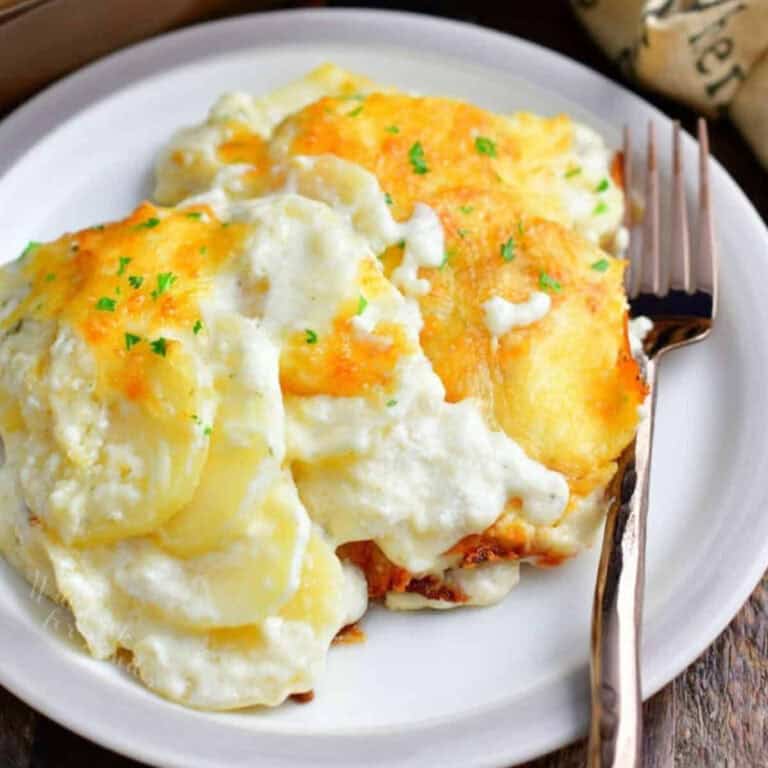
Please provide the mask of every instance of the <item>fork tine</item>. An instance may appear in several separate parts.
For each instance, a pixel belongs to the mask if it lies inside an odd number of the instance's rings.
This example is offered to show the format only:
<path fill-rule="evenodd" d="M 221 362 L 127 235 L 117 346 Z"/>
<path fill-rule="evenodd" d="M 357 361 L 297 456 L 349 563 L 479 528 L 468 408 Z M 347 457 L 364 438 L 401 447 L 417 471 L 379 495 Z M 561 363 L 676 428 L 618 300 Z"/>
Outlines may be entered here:
<path fill-rule="evenodd" d="M 717 289 L 718 255 L 715 239 L 714 226 L 710 197 L 709 174 L 709 143 L 706 119 L 700 118 L 698 122 L 699 154 L 699 199 L 697 255 L 695 268 L 697 287 L 702 290 L 709 291 L 713 298 L 713 317 L 717 304 Z"/>
<path fill-rule="evenodd" d="M 672 203 L 671 262 L 669 285 L 675 289 L 682 289 L 691 294 L 695 289 L 692 280 L 690 260 L 690 240 L 683 170 L 680 123 L 675 120 L 673 130 L 673 180 Z M 667 294 L 667 286 L 664 286 L 664 294 Z"/>
<path fill-rule="evenodd" d="M 658 169 L 656 157 L 655 132 L 653 122 L 649 122 L 648 129 L 647 160 L 645 192 L 645 208 L 641 255 L 639 259 L 638 268 L 640 279 L 640 286 L 634 280 L 632 298 L 640 290 L 658 294 L 661 286 L 660 273 L 660 215 Z"/>

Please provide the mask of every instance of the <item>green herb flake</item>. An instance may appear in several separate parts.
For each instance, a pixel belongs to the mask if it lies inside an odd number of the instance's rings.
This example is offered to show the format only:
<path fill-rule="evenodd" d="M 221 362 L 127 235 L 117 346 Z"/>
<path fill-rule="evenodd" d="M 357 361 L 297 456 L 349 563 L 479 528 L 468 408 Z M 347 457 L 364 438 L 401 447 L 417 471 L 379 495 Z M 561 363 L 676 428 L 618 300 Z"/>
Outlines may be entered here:
<path fill-rule="evenodd" d="M 523 220 L 521 218 L 518 222 L 518 235 L 521 239 L 525 236 L 525 232 Z"/>
<path fill-rule="evenodd" d="M 603 257 L 602 259 L 598 260 L 591 264 L 591 269 L 599 272 L 603 272 L 607 271 L 610 265 L 609 261 Z"/>
<path fill-rule="evenodd" d="M 385 131 L 391 134 L 397 134 L 401 131 L 397 125 L 390 125 L 385 128 Z"/>
<path fill-rule="evenodd" d="M 150 345 L 152 352 L 162 357 L 165 357 L 167 352 L 167 342 L 165 338 L 161 337 L 150 342 Z"/>
<path fill-rule="evenodd" d="M 30 241 L 21 253 L 20 258 L 23 259 L 35 252 L 39 248 L 41 247 L 42 243 L 35 241 Z"/>
<path fill-rule="evenodd" d="M 495 142 L 489 138 L 481 136 L 475 137 L 475 148 L 478 153 L 484 155 L 491 157 L 497 157 Z"/>
<path fill-rule="evenodd" d="M 157 227 L 160 223 L 160 218 L 152 217 L 140 223 L 133 227 L 134 230 L 151 229 Z"/>
<path fill-rule="evenodd" d="M 458 228 L 457 233 L 461 239 L 466 239 L 466 238 L 471 232 L 471 231 L 465 228 Z"/>
<path fill-rule="evenodd" d="M 363 109 L 363 105 L 360 105 L 348 113 L 347 114 L 348 117 L 356 117 L 362 113 Z"/>
<path fill-rule="evenodd" d="M 551 290 L 558 293 L 562 287 L 558 281 L 545 272 L 541 272 L 539 276 L 539 286 L 543 289 Z"/>
<path fill-rule="evenodd" d="M 417 141 L 410 147 L 408 154 L 409 160 L 415 173 L 421 175 L 426 174 L 429 170 L 425 159 L 423 147 L 421 142 Z"/>
<path fill-rule="evenodd" d="M 201 220 L 203 215 L 202 212 L 195 211 L 186 213 L 186 217 L 189 219 L 196 220 Z"/>
<path fill-rule="evenodd" d="M 386 204 L 390 206 L 393 204 L 393 200 L 389 192 L 385 193 L 385 198 Z"/>
<path fill-rule="evenodd" d="M 608 210 L 608 204 L 604 201 L 600 201 L 596 206 L 593 212 L 593 215 L 598 215 L 606 213 Z"/>
<path fill-rule="evenodd" d="M 396 247 L 400 248 L 401 249 L 405 249 L 406 245 L 406 242 L 404 238 L 396 243 Z"/>
<path fill-rule="evenodd" d="M 151 294 L 153 299 L 156 299 L 164 293 L 169 290 L 172 285 L 176 282 L 177 278 L 173 273 L 168 272 L 158 274 L 157 279 L 157 287 Z"/>
<path fill-rule="evenodd" d="M 194 334 L 197 335 L 203 330 L 203 325 L 202 321 L 199 319 L 195 321 L 195 322 L 192 329 Z"/>
<path fill-rule="evenodd" d="M 128 277 L 128 281 L 132 288 L 138 290 L 143 283 L 144 279 L 142 276 L 132 275 Z"/>
<path fill-rule="evenodd" d="M 117 272 L 117 276 L 122 276 L 125 272 L 127 265 L 131 263 L 132 259 L 129 257 L 119 257 L 119 266 Z"/>
<path fill-rule="evenodd" d="M 610 185 L 608 178 L 603 178 L 597 186 L 595 190 L 598 194 L 606 191 L 609 189 Z"/>
<path fill-rule="evenodd" d="M 511 262 L 515 257 L 516 243 L 512 235 L 508 240 L 500 246 L 500 255 L 505 262 Z"/>
<path fill-rule="evenodd" d="M 137 335 L 129 333 L 124 333 L 125 344 L 125 348 L 128 352 L 137 344 L 141 341 L 141 337 Z"/>
<path fill-rule="evenodd" d="M 386 407 L 393 407 L 398 404 L 396 403 L 399 402 L 395 399 L 392 399 L 388 401 L 387 400 Z"/>
<path fill-rule="evenodd" d="M 210 437 L 213 431 L 211 426 L 205 426 L 203 430 L 203 434 L 207 437 Z"/>
<path fill-rule="evenodd" d="M 201 246 L 199 249 L 199 253 L 200 255 L 204 255 L 207 254 L 208 250 L 207 246 Z"/>
<path fill-rule="evenodd" d="M 52 282 L 56 280 L 56 274 L 52 273 L 48 273 L 45 277 L 45 282 Z"/>
<path fill-rule="evenodd" d="M 362 315 L 366 308 L 368 304 L 368 300 L 362 295 L 359 296 L 357 311 L 357 315 Z"/>
<path fill-rule="evenodd" d="M 305 329 L 306 336 L 305 337 L 305 342 L 308 344 L 313 344 L 317 343 L 318 339 L 317 333 L 313 330 L 309 329 Z"/>
<path fill-rule="evenodd" d="M 456 250 L 454 248 L 450 248 L 445 251 L 443 259 L 439 267 L 441 271 L 445 269 L 445 267 L 449 265 L 450 261 L 454 258 L 456 254 Z"/>
<path fill-rule="evenodd" d="M 474 208 L 474 206 L 470 205 L 463 205 L 459 207 L 459 210 L 463 213 L 467 215 L 473 212 Z"/>
<path fill-rule="evenodd" d="M 91 230 L 96 232 L 100 232 L 104 231 L 105 227 L 105 225 L 104 224 L 100 224 L 92 227 L 91 226 Z"/>
<path fill-rule="evenodd" d="M 579 166 L 572 168 L 565 172 L 564 177 L 567 179 L 572 178 L 580 174 L 582 170 Z"/>
<path fill-rule="evenodd" d="M 114 312 L 117 304 L 116 300 L 108 297 L 100 297 L 96 303 L 96 309 L 100 311 Z"/>

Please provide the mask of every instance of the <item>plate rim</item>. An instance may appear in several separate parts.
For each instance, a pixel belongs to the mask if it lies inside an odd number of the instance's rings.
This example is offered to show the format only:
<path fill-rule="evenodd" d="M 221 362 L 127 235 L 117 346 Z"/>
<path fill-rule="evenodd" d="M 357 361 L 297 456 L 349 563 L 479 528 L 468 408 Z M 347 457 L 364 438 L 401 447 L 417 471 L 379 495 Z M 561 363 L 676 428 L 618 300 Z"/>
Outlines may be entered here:
<path fill-rule="evenodd" d="M 204 54 L 194 46 L 194 38 L 202 39 L 214 30 L 224 30 L 245 24 L 295 24 L 346 17 L 351 25 L 369 26 L 379 20 L 391 25 L 405 22 L 431 28 L 437 37 L 454 34 L 474 39 L 481 44 L 483 40 L 514 44 L 536 56 L 544 56 L 589 78 L 600 81 L 607 87 L 666 120 L 664 113 L 622 85 L 563 54 L 522 38 L 472 23 L 412 12 L 350 8 L 296 9 L 259 12 L 199 23 L 166 33 L 121 49 L 91 63 L 49 86 L 18 107 L 0 122 L 0 142 L 11 145 L 0 161 L 0 185 L 6 174 L 42 139 L 58 126 L 105 99 L 142 81 L 218 53 Z M 68 714 L 66 706 L 46 701 L 43 694 L 24 686 L 22 677 L 9 672 L 0 658 L 0 681 L 7 689 L 42 713 L 80 735 L 132 758 L 151 763 L 161 760 L 168 765 L 187 765 L 172 754 L 137 746 L 113 728 L 110 733 L 80 722 Z M 706 632 L 700 632 L 700 642 L 678 653 L 652 681 L 644 685 L 644 698 L 649 697 L 685 669 L 711 645 L 740 609 L 761 579 L 768 563 L 768 540 L 761 548 L 761 557 L 744 570 L 738 589 L 731 592 L 732 598 L 710 623 Z M 762 232 L 764 242 L 768 242 L 768 228 L 746 195 L 714 156 L 712 161 L 717 171 L 717 184 L 727 184 L 729 193 L 752 217 Z M 192 56 L 178 58 L 171 66 L 160 66 L 148 57 L 142 62 L 142 54 L 160 52 L 181 42 L 184 37 L 191 42 Z M 467 59 L 477 65 L 479 60 L 466 51 L 446 51 L 431 42 L 424 47 L 429 53 Z M 549 742 L 545 751 L 556 749 L 578 737 L 579 733 L 569 732 Z M 515 752 L 511 760 L 525 760 L 544 754 L 538 746 L 524 752 Z M 509 759 L 502 751 L 492 754 L 493 762 L 478 761 L 476 765 L 493 765 Z M 374 35 L 376 43 L 404 47 L 393 39 L 385 40 Z M 109 88 L 90 88 L 98 78 L 111 84 Z M 323 35 L 306 35 L 316 42 L 331 42 Z M 546 89 L 560 94 L 557 85 L 548 85 Z M 348 35 L 338 34 L 338 41 L 350 41 Z M 133 63 L 124 72 L 119 71 L 123 63 Z M 343 738 L 342 734 L 330 734 L 328 738 Z M 14 138 L 21 143 L 14 148 Z M 35 130 L 26 130 L 35 123 Z M 364 42 L 364 37 L 353 42 Z"/>

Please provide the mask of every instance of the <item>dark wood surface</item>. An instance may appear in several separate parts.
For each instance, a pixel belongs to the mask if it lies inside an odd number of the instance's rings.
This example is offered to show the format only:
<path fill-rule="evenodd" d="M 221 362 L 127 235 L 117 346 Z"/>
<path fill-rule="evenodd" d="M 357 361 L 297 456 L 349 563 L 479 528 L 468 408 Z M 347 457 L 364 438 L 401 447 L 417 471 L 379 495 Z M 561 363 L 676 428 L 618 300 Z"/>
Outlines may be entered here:
<path fill-rule="evenodd" d="M 744 768 L 768 766 L 768 580 L 766 576 L 728 628 L 692 666 L 645 704 L 646 764 L 647 768 Z M 465 19 L 527 38 L 563 53 L 621 82 L 611 63 L 594 46 L 562 0 L 537 0 L 531 3 L 447 3 L 373 4 L 382 8 L 404 8 Z M 40 715 L 0 687 L 0 768 L 136 768 L 140 764 L 112 753 L 77 736 Z M 711 127 L 712 150 L 745 191 L 764 219 L 768 221 L 768 178 L 734 128 L 725 121 Z M 577 768 L 584 765 L 584 747 L 581 743 L 527 764 L 524 768 Z M 696 117 L 690 110 L 663 99 L 643 94 L 670 115 L 679 119 L 691 131 Z M 240 2 L 239 10 L 258 7 L 258 3 Z"/>

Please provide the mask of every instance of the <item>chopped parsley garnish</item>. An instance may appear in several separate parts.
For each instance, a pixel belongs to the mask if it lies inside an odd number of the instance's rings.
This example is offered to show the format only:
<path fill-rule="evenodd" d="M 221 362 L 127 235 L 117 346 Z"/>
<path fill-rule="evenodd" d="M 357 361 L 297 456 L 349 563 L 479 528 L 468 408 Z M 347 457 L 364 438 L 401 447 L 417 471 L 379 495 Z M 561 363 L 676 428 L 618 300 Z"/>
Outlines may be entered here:
<path fill-rule="evenodd" d="M 30 241 L 21 253 L 20 258 L 23 259 L 30 255 L 40 247 L 42 243 L 35 241 Z"/>
<path fill-rule="evenodd" d="M 201 332 L 203 328 L 203 324 L 201 320 L 199 319 L 195 321 L 195 322 L 192 329 L 194 334 L 197 335 Z"/>
<path fill-rule="evenodd" d="M 52 282 L 56 279 L 56 275 L 53 273 L 48 273 L 45 277 L 45 281 L 48 282 Z"/>
<path fill-rule="evenodd" d="M 522 219 L 521 218 L 518 222 L 518 234 L 520 238 L 524 237 L 525 233 L 524 224 Z"/>
<path fill-rule="evenodd" d="M 387 401 L 386 406 L 389 407 L 393 407 L 398 404 L 396 403 L 399 402 L 395 399 L 390 399 L 392 400 Z"/>
<path fill-rule="evenodd" d="M 596 206 L 593 212 L 593 215 L 599 215 L 607 212 L 608 206 L 605 201 L 600 201 Z"/>
<path fill-rule="evenodd" d="M 607 178 L 603 178 L 596 187 L 595 191 L 598 193 L 604 192 L 609 189 L 610 183 Z"/>
<path fill-rule="evenodd" d="M 543 289 L 547 289 L 551 290 L 555 292 L 559 292 L 562 286 L 558 281 L 545 272 L 541 272 L 539 276 L 539 286 Z"/>
<path fill-rule="evenodd" d="M 355 117 L 359 115 L 363 110 L 363 105 L 360 105 L 348 113 L 347 114 L 348 117 Z"/>
<path fill-rule="evenodd" d="M 115 291 L 116 295 L 120 295 L 121 293 L 121 289 L 119 285 L 117 287 L 116 285 Z"/>
<path fill-rule="evenodd" d="M 160 356 L 165 357 L 167 352 L 167 342 L 165 338 L 159 336 L 159 338 L 150 342 L 150 345 L 152 352 Z"/>
<path fill-rule="evenodd" d="M 366 308 L 368 304 L 368 300 L 362 295 L 359 296 L 357 311 L 357 315 L 362 315 Z"/>
<path fill-rule="evenodd" d="M 151 229 L 157 227 L 160 223 L 160 218 L 152 217 L 140 223 L 133 228 L 134 230 L 147 229 Z"/>
<path fill-rule="evenodd" d="M 124 333 L 125 343 L 125 347 L 127 351 L 130 351 L 132 347 L 139 343 L 141 341 L 141 337 L 137 335 L 129 333 Z"/>
<path fill-rule="evenodd" d="M 411 147 L 408 154 L 409 160 L 415 173 L 421 175 L 426 174 L 429 169 L 426 163 L 424 152 L 421 142 L 417 141 Z"/>
<path fill-rule="evenodd" d="M 199 212 L 195 211 L 193 212 L 188 212 L 186 215 L 187 218 L 195 220 L 201 220 L 202 218 L 202 212 Z"/>
<path fill-rule="evenodd" d="M 469 230 L 465 228 L 458 228 L 457 232 L 460 238 L 464 239 L 470 234 L 470 230 Z"/>
<path fill-rule="evenodd" d="M 502 258 L 505 262 L 511 262 L 515 257 L 515 251 L 516 245 L 513 235 L 508 240 L 500 246 L 500 254 Z"/>
<path fill-rule="evenodd" d="M 102 311 L 114 312 L 117 304 L 116 300 L 108 297 L 102 297 L 98 299 L 95 306 L 97 310 Z"/>
<path fill-rule="evenodd" d="M 161 295 L 167 291 L 176 282 L 177 278 L 174 274 L 170 272 L 160 273 L 157 277 L 157 287 L 151 294 L 153 299 L 157 299 Z"/>
<path fill-rule="evenodd" d="M 143 283 L 144 279 L 142 276 L 132 275 L 128 278 L 129 283 L 133 289 L 139 289 Z"/>
<path fill-rule="evenodd" d="M 456 250 L 454 248 L 450 248 L 445 251 L 443 259 L 440 265 L 439 264 L 439 269 L 442 270 L 448 265 L 451 260 L 456 254 Z"/>
<path fill-rule="evenodd" d="M 192 414 L 191 418 L 196 425 L 203 427 L 203 434 L 206 436 L 210 436 L 212 433 L 212 427 L 208 425 L 204 425 L 201 418 L 196 414 Z"/>
<path fill-rule="evenodd" d="M 564 177 L 567 178 L 571 178 L 581 173 L 581 167 L 575 167 L 565 172 Z"/>
<path fill-rule="evenodd" d="M 610 264 L 608 260 L 603 258 L 598 260 L 591 264 L 591 268 L 596 271 L 601 272 L 605 272 L 609 268 Z"/>
<path fill-rule="evenodd" d="M 391 196 L 388 192 L 386 193 L 385 194 L 385 200 L 387 205 L 392 205 L 393 201 Z"/>
<path fill-rule="evenodd" d="M 355 93 L 342 95 L 338 97 L 340 101 L 341 100 L 350 100 L 365 101 L 366 95 L 358 92 Z"/>
<path fill-rule="evenodd" d="M 306 328 L 305 333 L 306 333 L 305 340 L 306 344 L 313 344 L 317 343 L 318 337 L 315 331 Z"/>
<path fill-rule="evenodd" d="M 474 206 L 470 205 L 463 205 L 459 207 L 460 211 L 465 214 L 469 214 L 474 210 Z"/>
<path fill-rule="evenodd" d="M 405 249 L 406 245 L 406 243 L 405 239 L 402 239 L 396 243 L 396 247 L 400 248 L 401 249 Z"/>
<path fill-rule="evenodd" d="M 91 228 L 92 231 L 96 231 L 99 232 L 104 231 L 105 227 L 105 225 L 104 224 L 100 224 L 92 227 Z"/>
<path fill-rule="evenodd" d="M 119 265 L 117 273 L 118 276 L 122 276 L 125 272 L 127 265 L 131 263 L 132 259 L 128 257 L 119 257 Z"/>
<path fill-rule="evenodd" d="M 207 246 L 201 246 L 199 249 L 199 253 L 200 255 L 204 255 L 206 254 L 208 250 Z"/>
<path fill-rule="evenodd" d="M 478 153 L 484 155 L 491 157 L 496 157 L 496 146 L 494 141 L 486 137 L 479 136 L 475 138 L 475 147 Z"/>
<path fill-rule="evenodd" d="M 397 134 L 401 131 L 397 125 L 390 125 L 385 128 L 386 132 L 390 133 L 391 134 Z"/>

